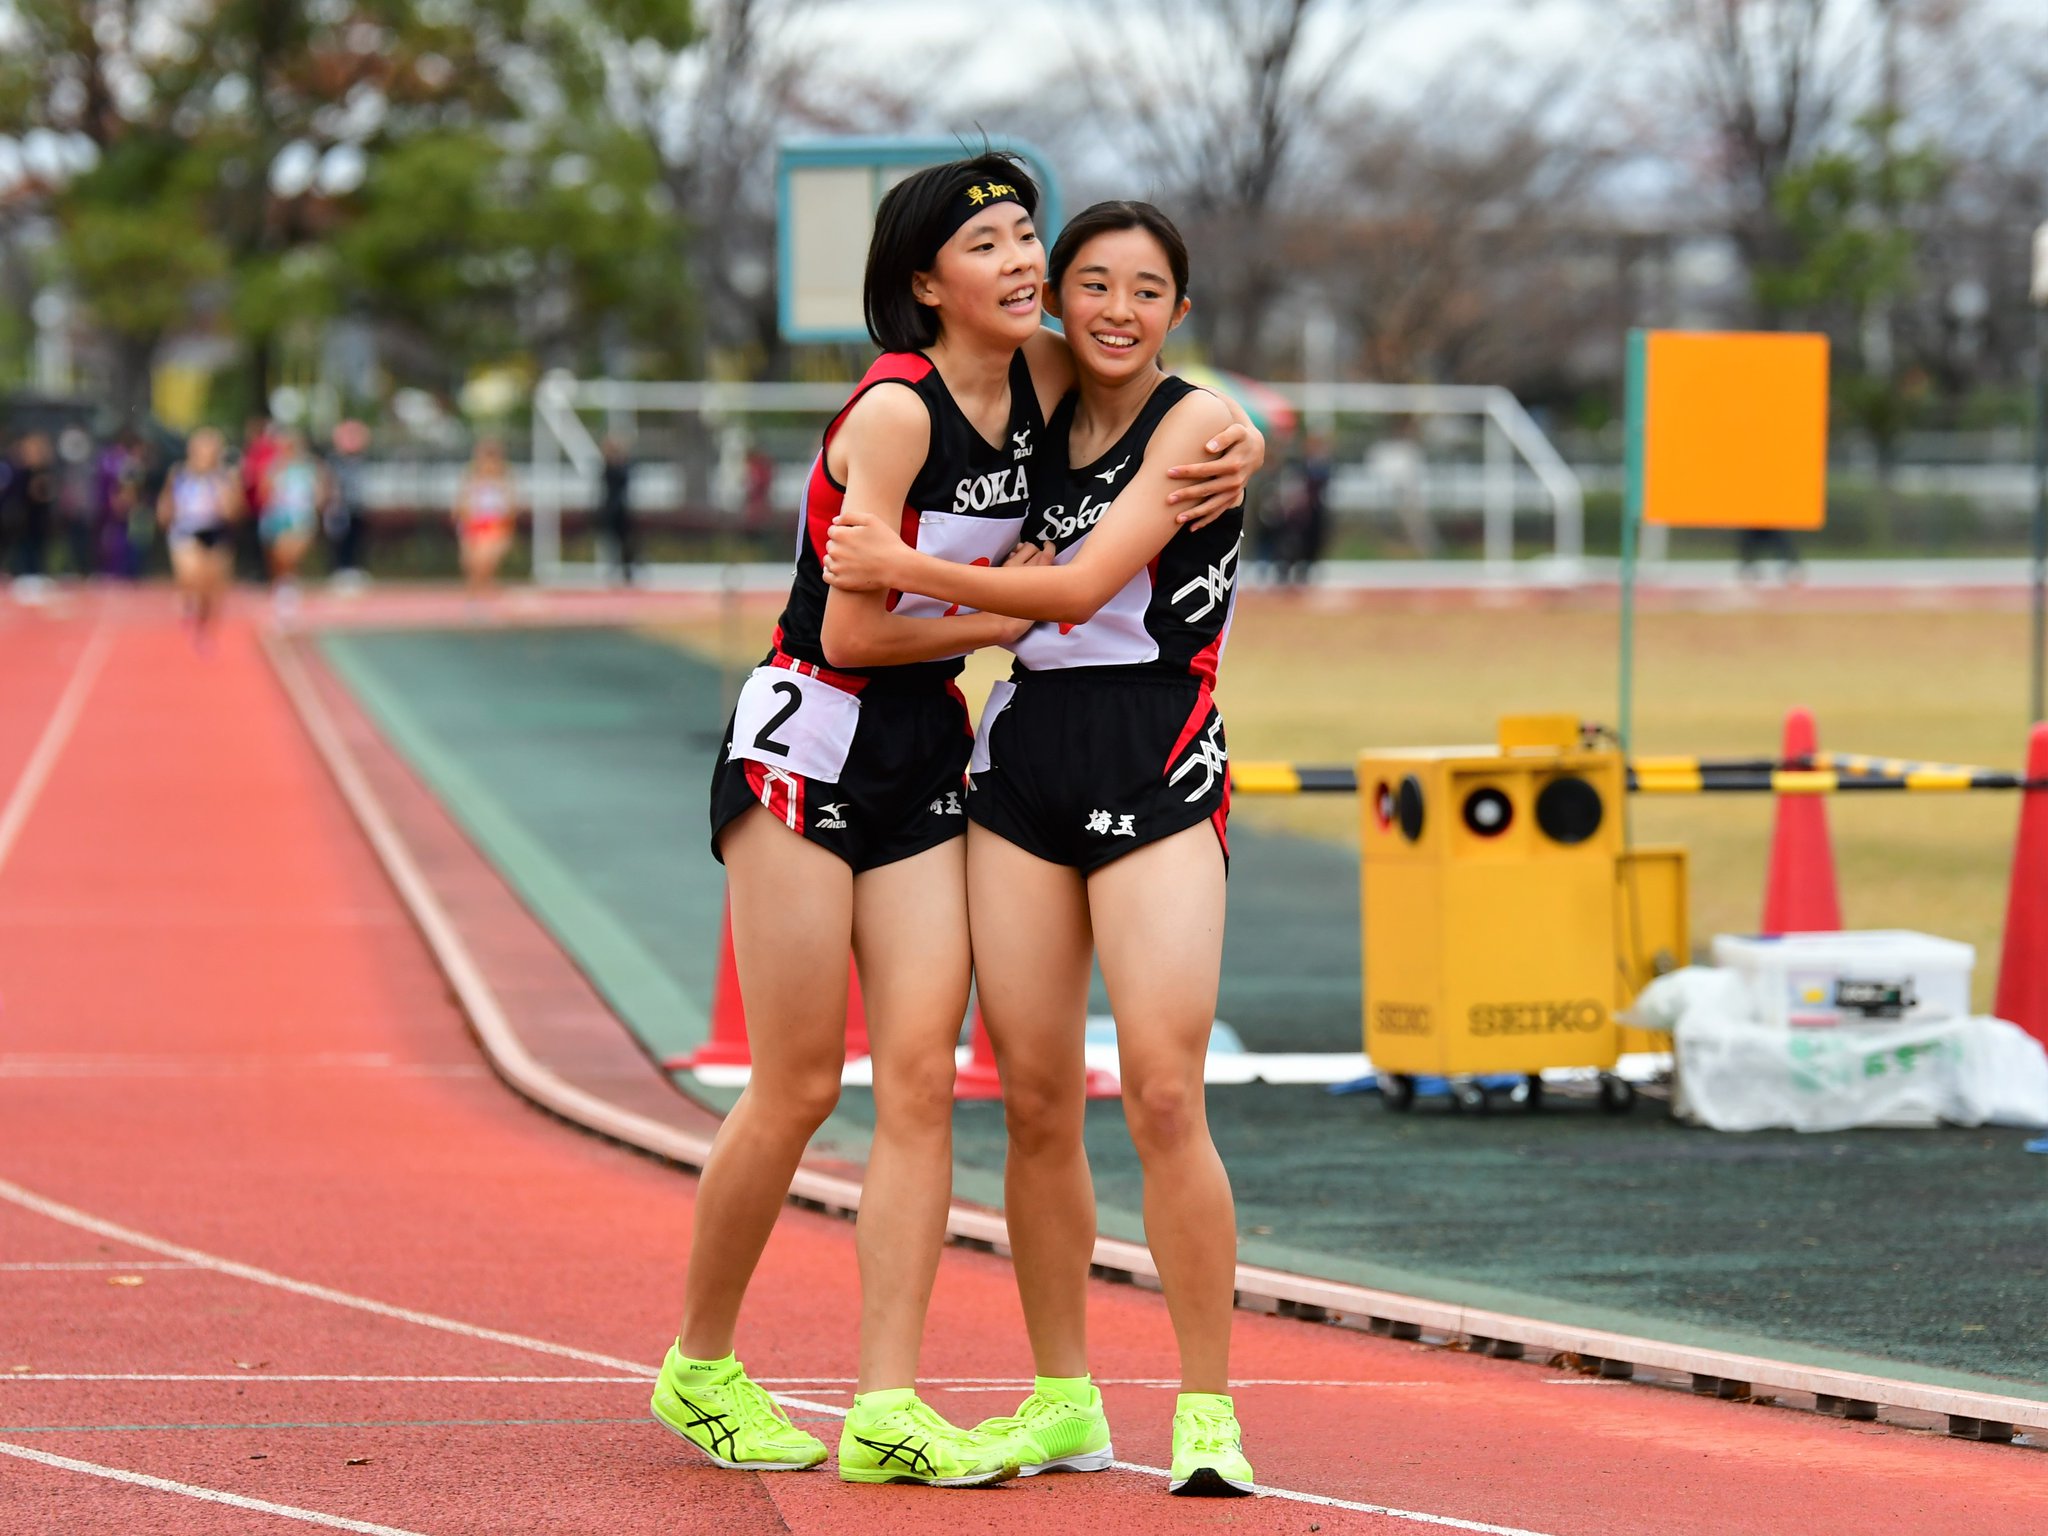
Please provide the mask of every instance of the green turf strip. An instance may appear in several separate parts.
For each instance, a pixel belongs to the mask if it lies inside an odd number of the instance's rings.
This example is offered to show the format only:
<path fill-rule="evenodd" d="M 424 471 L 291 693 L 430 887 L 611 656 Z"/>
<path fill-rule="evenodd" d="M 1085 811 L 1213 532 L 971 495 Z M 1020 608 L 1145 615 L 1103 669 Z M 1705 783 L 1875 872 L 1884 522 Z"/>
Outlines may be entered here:
<path fill-rule="evenodd" d="M 1391 1116 L 1371 1097 L 1334 1099 L 1318 1088 L 1255 1085 L 1212 1089 L 1209 1116 L 1235 1185 L 1244 1259 L 1451 1301 L 1743 1352 L 2048 1398 L 2048 1182 L 2048 1160 L 2023 1154 L 2024 1133 L 2004 1131 L 1723 1136 L 1673 1125 L 1656 1105 L 1614 1120 L 1566 1102 L 1533 1116 L 1453 1117 L 1434 1105 Z M 328 636 L 325 651 L 398 745 L 654 1052 L 665 1055 L 700 1041 L 717 959 L 721 873 L 705 847 L 707 782 L 722 718 L 716 670 L 659 641 L 607 630 L 471 631 Z M 1355 1050 L 1358 1013 L 1356 858 L 1338 846 L 1250 830 L 1241 816 L 1233 827 L 1231 906 L 1220 1011 L 1253 1050 Z M 1088 1111 L 1088 1143 L 1107 1233 L 1140 1239 L 1140 1174 L 1113 1102 Z M 955 1116 L 959 1190 L 965 1197 L 1001 1204 L 1001 1107 L 966 1103 Z M 819 1142 L 844 1155 L 862 1156 L 872 1124 L 872 1095 L 849 1089 Z"/>

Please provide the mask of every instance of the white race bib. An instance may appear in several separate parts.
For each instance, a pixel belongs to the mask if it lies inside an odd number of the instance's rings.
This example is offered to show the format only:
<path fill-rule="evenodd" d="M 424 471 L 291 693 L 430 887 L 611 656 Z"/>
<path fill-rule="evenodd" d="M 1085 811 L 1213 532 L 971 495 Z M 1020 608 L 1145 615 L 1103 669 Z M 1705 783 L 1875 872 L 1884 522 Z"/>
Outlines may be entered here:
<path fill-rule="evenodd" d="M 1014 681 L 1004 679 L 993 684 L 980 719 L 968 769 L 970 775 L 991 770 L 990 738 L 996 720 L 1009 703 L 1016 689 Z"/>
<path fill-rule="evenodd" d="M 734 721 L 730 757 L 754 760 L 815 781 L 836 784 L 844 768 L 860 719 L 859 698 L 817 678 L 787 668 L 760 666 L 751 673 L 740 691 Z"/>

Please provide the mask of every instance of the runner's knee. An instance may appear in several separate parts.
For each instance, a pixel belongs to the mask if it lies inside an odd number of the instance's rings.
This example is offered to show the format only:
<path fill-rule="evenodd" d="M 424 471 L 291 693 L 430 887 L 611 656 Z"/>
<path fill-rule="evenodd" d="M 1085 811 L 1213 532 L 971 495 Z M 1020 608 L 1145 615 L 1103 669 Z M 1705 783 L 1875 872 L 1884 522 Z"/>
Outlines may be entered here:
<path fill-rule="evenodd" d="M 954 1097 L 955 1063 L 950 1051 L 933 1051 L 914 1061 L 875 1065 L 874 1088 L 878 1121 L 885 1119 L 892 1129 L 909 1133 L 950 1133 Z"/>
<path fill-rule="evenodd" d="M 1141 1158 L 1175 1153 L 1206 1132 L 1201 1081 L 1170 1072 L 1156 1077 L 1126 1078 L 1123 1084 L 1123 1098 L 1128 1127 Z"/>
<path fill-rule="evenodd" d="M 1004 1074 L 1003 1095 L 1006 1127 L 1011 1148 L 1022 1156 L 1034 1156 L 1081 1145 L 1085 1098 L 1082 1084 L 1067 1077 L 1019 1067 Z"/>
<path fill-rule="evenodd" d="M 836 1108 L 840 1094 L 840 1065 L 835 1060 L 829 1070 L 812 1069 L 764 1077 L 758 1069 L 747 1090 L 753 1098 L 757 1112 L 806 1137 L 815 1131 Z"/>

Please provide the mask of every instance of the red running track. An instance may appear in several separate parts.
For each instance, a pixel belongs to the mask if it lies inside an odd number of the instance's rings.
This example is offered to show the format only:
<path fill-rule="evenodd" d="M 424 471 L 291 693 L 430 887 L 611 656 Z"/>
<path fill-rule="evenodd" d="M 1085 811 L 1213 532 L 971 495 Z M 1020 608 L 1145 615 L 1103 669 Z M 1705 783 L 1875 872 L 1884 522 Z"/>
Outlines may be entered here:
<path fill-rule="evenodd" d="M 2027 1452 L 1613 1384 L 1266 1317 L 1239 1319 L 1240 1411 L 1264 1482 L 1318 1500 L 1178 1501 L 1150 1471 L 1032 1480 L 977 1494 L 845 1487 L 827 1472 L 756 1477 L 714 1470 L 644 1416 L 648 1374 L 673 1328 L 693 1181 L 560 1123 L 518 1101 L 481 1062 L 436 968 L 293 717 L 247 624 L 233 624 L 212 656 L 196 655 L 160 599 L 6 621 L 0 684 L 0 819 L 13 807 L 20 830 L 0 874 L 0 1532 L 225 1532 L 318 1528 L 428 1533 L 1211 1530 L 1279 1532 L 1502 1528 L 1543 1533 L 1917 1531 L 1999 1536 L 2048 1530 L 2048 1484 Z M 852 1230 L 845 1223 L 791 1209 L 771 1245 L 741 1347 L 829 1440 L 854 1367 Z M 924 1361 L 940 1407 L 967 1420 L 1009 1405 L 1029 1367 L 1008 1265 L 992 1255 L 946 1252 Z M 1097 1356 L 1122 1456 L 1153 1469 L 1167 1460 L 1172 1339 L 1157 1296 L 1105 1284 L 1091 1296 Z M 52 770 L 33 796 L 18 787 L 39 741 Z M 78 706 L 69 732 L 47 729 L 68 688 Z"/>

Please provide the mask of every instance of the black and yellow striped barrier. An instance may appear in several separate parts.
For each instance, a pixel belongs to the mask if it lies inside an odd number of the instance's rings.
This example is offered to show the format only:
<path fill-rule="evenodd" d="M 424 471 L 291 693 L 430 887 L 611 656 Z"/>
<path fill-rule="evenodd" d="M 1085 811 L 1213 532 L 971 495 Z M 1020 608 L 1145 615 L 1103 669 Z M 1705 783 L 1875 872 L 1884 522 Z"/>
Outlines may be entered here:
<path fill-rule="evenodd" d="M 1768 760 L 1714 760 L 1689 757 L 1654 757 L 1635 760 L 1628 772 L 1628 789 L 1641 794 L 1752 793 L 1811 795 L 1858 792 L 1951 792 L 2048 789 L 2048 781 L 1975 766 L 1914 763 L 1904 760 L 1820 754 L 1812 767 L 1785 767 Z M 1249 762 L 1231 765 L 1233 791 L 1245 795 L 1283 795 L 1305 793 L 1356 793 L 1356 771 L 1342 765 L 1301 765 L 1283 762 Z"/>

